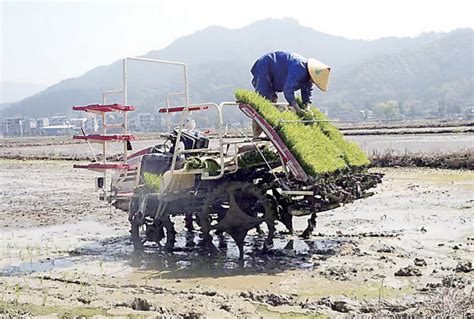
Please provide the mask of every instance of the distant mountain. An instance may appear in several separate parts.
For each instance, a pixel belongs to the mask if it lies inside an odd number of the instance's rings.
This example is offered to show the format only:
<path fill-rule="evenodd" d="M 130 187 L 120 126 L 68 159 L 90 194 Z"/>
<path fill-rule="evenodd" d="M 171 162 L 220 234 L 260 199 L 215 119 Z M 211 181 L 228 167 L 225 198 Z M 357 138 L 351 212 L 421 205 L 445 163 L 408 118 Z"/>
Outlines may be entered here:
<path fill-rule="evenodd" d="M 10 103 L 19 101 L 36 93 L 39 92 L 47 87 L 46 85 L 32 83 L 10 82 L 0 81 L 0 110 L 4 104 Z"/>
<path fill-rule="evenodd" d="M 419 48 L 392 54 L 383 54 L 347 68 L 335 70 L 332 80 L 331 92 L 327 95 L 322 96 L 321 102 L 337 113 L 344 112 L 344 105 L 349 104 L 354 107 L 372 109 L 377 103 L 390 100 L 405 104 L 405 108 L 400 111 L 406 114 L 415 106 L 415 114 L 429 116 L 439 116 L 440 108 L 445 108 L 444 112 L 448 112 L 464 114 L 474 106 L 474 68 L 473 61 L 474 31 L 470 29 L 458 29 L 426 44 Z"/>
<path fill-rule="evenodd" d="M 450 33 L 426 33 L 414 38 L 398 38 L 392 37 L 369 41 L 348 39 L 319 32 L 301 25 L 293 19 L 270 19 L 260 21 L 239 29 L 230 29 L 213 26 L 178 39 L 162 50 L 151 51 L 143 57 L 182 61 L 189 65 L 189 81 L 192 103 L 200 102 L 233 100 L 233 91 L 237 88 L 250 88 L 251 75 L 250 69 L 254 61 L 263 54 L 275 50 L 285 50 L 299 53 L 304 56 L 317 58 L 332 67 L 330 91 L 323 93 L 315 90 L 314 99 L 318 106 L 327 107 L 330 115 L 353 119 L 360 114 L 359 109 L 372 109 L 377 103 L 393 100 L 415 104 L 421 109 L 443 99 L 443 103 L 455 103 L 464 109 L 472 104 L 472 81 L 473 75 L 472 60 L 467 59 L 472 53 L 473 29 L 456 30 Z M 77 78 L 64 80 L 39 93 L 14 104 L 0 112 L 0 118 L 17 114 L 36 117 L 70 113 L 72 105 L 100 102 L 102 91 L 121 88 L 122 61 L 117 61 L 109 65 L 98 67 Z M 129 83 L 129 102 L 137 106 L 139 111 L 151 111 L 164 104 L 167 93 L 182 91 L 182 72 L 177 66 L 154 65 L 130 61 L 128 65 Z"/>

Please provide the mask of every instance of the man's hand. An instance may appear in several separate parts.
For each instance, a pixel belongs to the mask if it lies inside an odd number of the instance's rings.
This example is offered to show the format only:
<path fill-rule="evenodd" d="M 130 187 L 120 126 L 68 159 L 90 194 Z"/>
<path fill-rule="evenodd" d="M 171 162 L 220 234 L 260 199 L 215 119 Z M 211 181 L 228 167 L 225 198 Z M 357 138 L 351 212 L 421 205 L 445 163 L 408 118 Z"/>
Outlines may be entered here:
<path fill-rule="evenodd" d="M 302 113 L 303 111 L 298 105 L 297 103 L 293 103 L 295 104 L 291 104 L 290 107 L 291 108 L 295 111 L 297 112 L 295 113 Z"/>

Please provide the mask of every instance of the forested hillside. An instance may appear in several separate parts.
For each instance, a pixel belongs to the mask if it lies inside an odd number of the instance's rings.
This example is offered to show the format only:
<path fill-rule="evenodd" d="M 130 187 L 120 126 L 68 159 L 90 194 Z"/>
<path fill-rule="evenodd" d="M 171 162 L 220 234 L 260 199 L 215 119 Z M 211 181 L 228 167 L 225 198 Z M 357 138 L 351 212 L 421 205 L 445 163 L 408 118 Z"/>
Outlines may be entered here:
<path fill-rule="evenodd" d="M 330 117 L 361 120 L 370 116 L 388 119 L 402 117 L 427 117 L 467 113 L 473 104 L 473 29 L 461 29 L 448 33 L 427 33 L 414 38 L 385 38 L 371 41 L 353 40 L 322 33 L 300 25 L 297 21 L 291 19 L 263 20 L 236 30 L 213 26 L 178 39 L 162 50 L 150 51 L 145 57 L 182 61 L 188 64 L 191 99 L 192 103 L 212 101 L 232 100 L 235 88 L 250 88 L 251 75 L 250 69 L 255 59 L 271 50 L 285 50 L 321 60 L 332 67 L 330 89 L 326 94 L 315 89 L 314 100 L 319 107 L 327 109 Z M 56 84 L 39 93 L 14 104 L 0 111 L 0 117 L 19 115 L 33 117 L 48 116 L 71 113 L 71 105 L 100 102 L 102 91 L 121 88 L 122 61 L 117 61 L 109 65 L 100 66 L 77 78 L 67 79 Z M 167 93 L 182 91 L 182 70 L 175 66 L 152 65 L 129 61 L 129 102 L 137 106 L 139 112 L 149 112 L 164 104 Z M 175 99 L 174 104 L 182 102 Z"/>

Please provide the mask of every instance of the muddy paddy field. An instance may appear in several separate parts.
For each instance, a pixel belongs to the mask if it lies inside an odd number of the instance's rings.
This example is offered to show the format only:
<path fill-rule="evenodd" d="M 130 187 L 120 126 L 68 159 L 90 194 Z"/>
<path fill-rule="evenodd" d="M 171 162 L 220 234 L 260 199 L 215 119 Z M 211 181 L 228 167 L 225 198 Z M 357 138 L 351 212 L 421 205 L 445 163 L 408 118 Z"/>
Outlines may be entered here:
<path fill-rule="evenodd" d="M 474 302 L 472 293 L 474 244 L 474 172 L 469 170 L 445 170 L 421 168 L 372 168 L 386 174 L 382 184 L 375 189 L 375 195 L 319 215 L 316 233 L 306 241 L 296 236 L 306 227 L 306 218 L 295 218 L 296 235 L 277 234 L 275 249 L 266 254 L 260 253 L 263 239 L 254 233 L 247 237 L 244 260 L 239 262 L 237 248 L 228 236 L 215 236 L 215 244 L 223 251 L 217 258 L 203 255 L 198 233 L 185 233 L 181 218 L 174 218 L 178 232 L 178 250 L 171 254 L 163 252 L 158 245 L 148 244 L 142 253 L 134 252 L 129 239 L 129 228 L 126 213 L 114 209 L 98 199 L 93 182 L 96 173 L 73 169 L 71 161 L 22 160 L 0 159 L 0 316 L 121 316 L 177 318 L 235 318 L 300 318 L 362 316 L 452 315 L 458 317 L 474 315 Z M 57 146 L 47 146 L 53 151 L 62 149 Z M 87 152 L 87 146 L 82 145 L 79 152 Z M 76 149 L 78 145 L 63 146 Z"/>

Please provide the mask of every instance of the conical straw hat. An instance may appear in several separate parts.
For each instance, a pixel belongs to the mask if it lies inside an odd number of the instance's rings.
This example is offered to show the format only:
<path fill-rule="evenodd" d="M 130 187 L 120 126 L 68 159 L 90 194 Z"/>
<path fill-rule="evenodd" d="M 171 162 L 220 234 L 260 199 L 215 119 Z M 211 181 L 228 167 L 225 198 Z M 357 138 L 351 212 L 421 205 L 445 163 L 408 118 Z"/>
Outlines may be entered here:
<path fill-rule="evenodd" d="M 323 63 L 315 59 L 311 58 L 309 58 L 307 63 L 308 67 L 308 71 L 312 80 L 320 90 L 325 91 L 327 91 L 328 87 L 329 76 L 330 70 L 331 68 Z"/>

